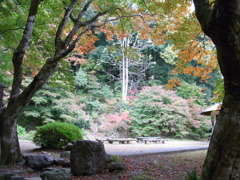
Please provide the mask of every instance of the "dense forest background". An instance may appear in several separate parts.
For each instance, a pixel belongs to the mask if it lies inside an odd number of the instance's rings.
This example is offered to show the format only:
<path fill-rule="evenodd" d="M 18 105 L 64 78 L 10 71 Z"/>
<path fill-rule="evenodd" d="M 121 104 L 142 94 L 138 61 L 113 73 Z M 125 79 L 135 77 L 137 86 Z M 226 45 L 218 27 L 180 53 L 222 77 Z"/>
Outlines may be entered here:
<path fill-rule="evenodd" d="M 211 104 L 222 100 L 222 78 L 216 63 L 216 56 L 215 47 L 207 37 L 201 34 L 195 18 L 189 11 L 184 11 L 185 16 L 181 18 L 170 14 L 161 20 L 147 17 L 143 24 L 138 18 L 125 23 L 139 26 L 130 30 L 119 26 L 113 22 L 106 26 L 89 30 L 83 38 L 76 49 L 62 61 L 58 71 L 48 83 L 36 93 L 29 104 L 21 114 L 18 119 L 19 134 L 25 136 L 24 138 L 31 138 L 37 128 L 45 124 L 58 121 L 74 124 L 83 130 L 86 138 L 109 137 L 163 136 L 182 138 L 191 138 L 198 139 L 208 136 L 211 128 L 209 118 L 200 115 L 201 110 Z M 18 35 L 22 32 L 21 28 L 24 23 L 24 11 L 28 11 L 26 2 L 16 7 L 15 11 L 10 11 L 16 6 L 9 0 L 7 6 L 2 6 L 5 16 L 7 12 L 15 20 L 9 23 L 6 18 L 1 22 L 0 65 L 1 72 L 0 82 L 9 86 L 4 91 L 5 95 L 4 99 L 8 98 L 13 75 L 10 59 L 15 46 L 14 43 L 19 39 Z M 46 15 L 43 19 L 38 19 L 36 29 L 33 33 L 33 40 L 30 45 L 31 49 L 26 55 L 24 65 L 24 81 L 22 89 L 26 87 L 38 71 L 46 57 L 52 53 L 51 43 L 47 45 L 51 40 L 51 35 L 55 33 L 58 11 L 50 24 L 45 24 L 48 13 L 47 9 L 51 7 L 46 7 L 38 13 Z M 86 19 L 93 17 L 95 13 L 94 8 L 89 8 L 85 15 Z M 161 26 L 162 30 L 154 35 L 156 26 Z M 175 24 L 185 24 L 185 32 L 181 31 L 182 26 Z M 152 36 L 146 36 L 147 33 L 152 33 Z M 46 33 L 41 32 L 47 29 Z"/>

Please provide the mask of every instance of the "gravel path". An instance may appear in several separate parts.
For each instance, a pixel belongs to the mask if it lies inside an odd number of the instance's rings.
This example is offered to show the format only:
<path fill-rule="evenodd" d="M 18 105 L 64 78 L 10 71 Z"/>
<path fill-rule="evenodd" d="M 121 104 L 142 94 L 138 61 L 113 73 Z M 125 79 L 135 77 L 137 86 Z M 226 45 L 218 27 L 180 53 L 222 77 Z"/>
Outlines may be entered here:
<path fill-rule="evenodd" d="M 139 155 L 143 154 L 164 153 L 176 152 L 187 151 L 191 151 L 196 150 L 207 149 L 208 147 L 208 143 L 206 142 L 195 141 L 185 140 L 170 140 L 163 144 L 159 143 L 155 144 L 156 143 L 145 144 L 141 143 L 125 144 L 117 144 L 119 143 L 111 144 L 104 144 L 105 149 L 108 154 L 117 155 Z M 20 144 L 22 153 L 26 153 L 31 152 L 33 149 L 40 148 L 33 143 L 34 142 L 24 140 L 20 140 Z"/>

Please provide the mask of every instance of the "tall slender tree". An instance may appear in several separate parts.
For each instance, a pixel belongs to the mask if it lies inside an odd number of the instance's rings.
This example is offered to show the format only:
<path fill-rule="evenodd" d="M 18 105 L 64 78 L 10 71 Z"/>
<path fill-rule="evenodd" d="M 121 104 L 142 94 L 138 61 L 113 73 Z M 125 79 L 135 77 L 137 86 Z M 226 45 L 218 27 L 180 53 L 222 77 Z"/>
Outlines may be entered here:
<path fill-rule="evenodd" d="M 240 122 L 240 51 L 240 36 L 239 32 L 240 28 L 240 1 L 234 0 L 218 0 L 214 1 L 204 0 L 193 0 L 196 11 L 196 15 L 204 33 L 210 37 L 216 46 L 218 62 L 222 73 L 224 77 L 224 84 L 225 96 L 223 102 L 222 108 L 219 115 L 210 144 L 202 173 L 202 179 L 207 180 L 214 179 L 212 180 L 220 179 L 218 180 L 236 179 L 240 179 L 240 147 L 239 143 L 240 135 L 240 130 L 239 126 Z"/>

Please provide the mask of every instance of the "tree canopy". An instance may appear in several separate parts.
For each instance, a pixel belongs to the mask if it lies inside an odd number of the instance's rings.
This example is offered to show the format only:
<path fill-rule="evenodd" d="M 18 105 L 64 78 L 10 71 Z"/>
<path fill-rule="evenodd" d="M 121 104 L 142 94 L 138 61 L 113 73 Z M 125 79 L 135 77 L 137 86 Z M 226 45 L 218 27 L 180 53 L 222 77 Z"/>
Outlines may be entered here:
<path fill-rule="evenodd" d="M 191 0 L 172 0 L 168 1 L 150 0 L 68 0 L 64 1 L 58 0 L 54 1 L 50 0 L 41 1 L 41 0 L 22 1 L 14 0 L 8 0 L 4 1 L 0 1 L 0 17 L 2 20 L 0 23 L 0 37 L 1 41 L 0 46 L 0 73 L 1 71 L 0 81 L 10 86 L 10 96 L 5 106 L 0 108 L 0 132 L 1 154 L 1 164 L 13 164 L 21 160 L 19 144 L 17 134 L 17 119 L 27 105 L 31 100 L 34 94 L 44 86 L 52 76 L 55 82 L 64 81 L 70 79 L 73 81 L 72 71 L 70 64 L 75 66 L 84 64 L 88 59 L 90 53 L 95 50 L 99 35 L 103 33 L 106 38 L 105 42 L 112 41 L 116 38 L 120 41 L 129 38 L 132 34 L 137 32 L 139 35 L 139 39 L 145 41 L 150 40 L 155 45 L 148 49 L 141 50 L 137 55 L 149 55 L 155 53 L 156 57 L 162 57 L 169 66 L 174 76 L 168 81 L 167 89 L 172 89 L 180 85 L 179 74 L 184 74 L 197 77 L 199 81 L 203 81 L 207 82 L 216 67 L 216 53 L 215 48 L 210 39 L 202 34 L 201 29 L 217 43 L 219 37 L 213 35 L 212 30 L 207 29 L 205 17 L 209 20 L 209 14 L 214 14 L 208 1 L 195 1 L 197 15 L 200 25 L 198 24 L 194 13 L 191 9 Z M 87 83 L 88 78 L 95 78 L 93 71 L 96 65 L 93 62 L 91 74 L 84 74 L 81 68 L 76 76 L 85 75 L 85 82 L 78 82 L 75 80 L 76 85 L 80 88 Z M 233 70 L 236 63 L 233 57 L 232 66 L 228 66 L 225 61 L 220 61 L 221 69 L 225 76 L 231 77 L 231 73 L 224 67 L 229 67 Z M 93 89 L 100 91 L 97 80 L 94 85 L 87 89 L 88 93 Z M 32 81 L 25 87 L 23 87 L 23 80 L 28 77 L 32 77 Z M 91 101 L 86 108 L 93 108 L 97 106 L 95 102 Z M 130 42 L 128 51 L 134 46 Z M 162 48 L 166 49 L 160 53 L 156 52 Z M 34 98 L 32 102 L 37 103 L 39 99 Z M 170 61 L 168 56 L 175 59 L 177 61 Z M 226 92 L 231 92 L 231 84 Z M 202 14 L 201 9 L 207 10 Z M 147 50 L 152 51 L 148 53 Z"/>

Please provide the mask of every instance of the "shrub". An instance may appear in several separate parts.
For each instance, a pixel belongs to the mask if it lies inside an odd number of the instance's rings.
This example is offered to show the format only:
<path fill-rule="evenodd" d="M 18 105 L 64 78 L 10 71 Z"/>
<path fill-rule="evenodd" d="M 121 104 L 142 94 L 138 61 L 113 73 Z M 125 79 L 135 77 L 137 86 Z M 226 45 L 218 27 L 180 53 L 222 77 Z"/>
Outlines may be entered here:
<path fill-rule="evenodd" d="M 185 82 L 184 81 L 181 85 L 176 88 L 177 90 L 177 95 L 185 99 L 194 99 L 194 102 L 197 104 L 202 106 L 205 105 L 205 93 L 203 93 L 203 89 L 195 84 L 189 84 Z"/>
<path fill-rule="evenodd" d="M 117 155 L 111 155 L 111 162 L 119 163 L 123 163 L 122 157 L 121 157 Z"/>
<path fill-rule="evenodd" d="M 150 87 L 144 87 L 142 91 L 138 94 L 137 98 L 134 102 L 130 115 L 132 121 L 131 126 L 132 136 L 149 136 L 170 135 L 180 137 L 184 136 L 183 132 L 186 131 L 186 124 L 190 119 L 190 115 L 187 101 L 180 97 L 178 97 L 174 91 L 168 91 L 164 90 L 162 86 L 154 86 Z"/>
<path fill-rule="evenodd" d="M 35 143 L 38 145 L 39 145 L 44 148 L 61 148 L 68 143 L 73 140 L 79 140 L 83 139 L 82 133 L 80 129 L 76 126 L 68 123 L 56 122 L 52 123 L 50 123 L 42 126 L 38 128 L 34 136 L 33 141 Z"/>

